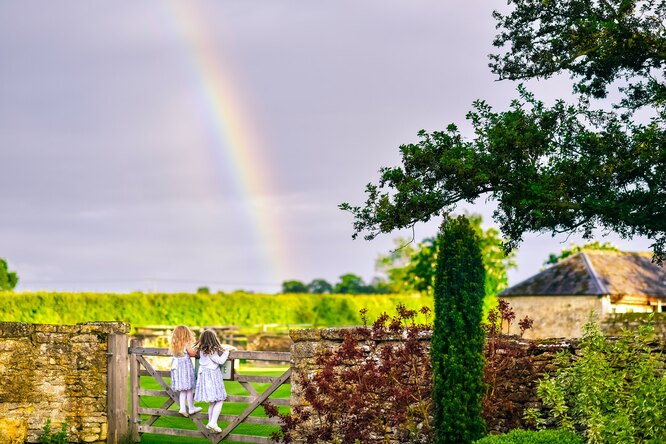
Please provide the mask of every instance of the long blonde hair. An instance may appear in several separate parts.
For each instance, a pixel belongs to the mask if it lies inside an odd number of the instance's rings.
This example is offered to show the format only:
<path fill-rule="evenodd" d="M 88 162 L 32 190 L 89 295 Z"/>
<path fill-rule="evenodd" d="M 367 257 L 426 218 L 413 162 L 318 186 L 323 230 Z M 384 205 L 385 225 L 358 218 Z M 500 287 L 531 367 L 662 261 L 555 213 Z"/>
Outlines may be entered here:
<path fill-rule="evenodd" d="M 193 343 L 195 338 L 193 333 L 188 327 L 183 325 L 178 325 L 174 330 L 172 334 L 170 345 L 170 349 L 172 354 L 176 356 L 180 356 L 183 355 L 185 349 Z"/>
<path fill-rule="evenodd" d="M 215 353 L 219 355 L 219 354 L 223 354 L 224 350 L 214 331 L 207 328 L 201 335 L 199 341 L 195 344 L 195 348 L 198 348 L 199 352 L 203 355 L 203 354 L 210 355 Z"/>

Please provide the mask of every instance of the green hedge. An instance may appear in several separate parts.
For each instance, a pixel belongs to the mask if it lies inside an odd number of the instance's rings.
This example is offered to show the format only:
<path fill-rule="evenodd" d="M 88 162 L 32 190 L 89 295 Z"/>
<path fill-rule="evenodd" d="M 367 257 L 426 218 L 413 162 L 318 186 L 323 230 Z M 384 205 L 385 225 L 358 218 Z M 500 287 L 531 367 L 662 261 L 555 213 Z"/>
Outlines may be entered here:
<path fill-rule="evenodd" d="M 584 444 L 583 439 L 574 433 L 566 430 L 548 430 L 536 431 L 515 430 L 503 435 L 491 435 L 475 442 L 475 444 Z"/>
<path fill-rule="evenodd" d="M 91 321 L 125 321 L 133 327 L 156 325 L 174 325 L 183 324 L 192 326 L 223 325 L 252 326 L 260 324 L 313 324 L 319 326 L 346 325 L 357 325 L 361 323 L 359 309 L 368 308 L 368 319 L 372 321 L 385 311 L 393 315 L 399 302 L 412 309 L 418 309 L 424 306 L 432 307 L 432 297 L 413 295 L 363 295 L 259 294 L 236 293 L 228 294 L 201 294 L 131 293 L 127 294 L 107 293 L 10 292 L 0 292 L 0 321 L 52 324 L 72 324 Z"/>

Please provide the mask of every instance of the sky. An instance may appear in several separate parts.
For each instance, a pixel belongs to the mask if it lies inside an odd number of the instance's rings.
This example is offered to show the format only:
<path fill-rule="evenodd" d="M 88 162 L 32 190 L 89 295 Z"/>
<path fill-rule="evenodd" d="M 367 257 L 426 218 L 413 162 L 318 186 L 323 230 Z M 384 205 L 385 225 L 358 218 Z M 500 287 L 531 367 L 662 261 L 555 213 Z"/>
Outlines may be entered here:
<path fill-rule="evenodd" d="M 411 232 L 388 233 L 372 241 L 352 240 L 353 216 L 338 209 L 340 202 L 363 204 L 365 184 L 378 180 L 380 167 L 400 165 L 399 145 L 417 141 L 418 130 L 436 131 L 453 122 L 469 135 L 465 116 L 474 100 L 483 99 L 498 109 L 506 109 L 518 85 L 497 80 L 487 67 L 495 29 L 492 10 L 507 7 L 499 0 L 439 1 L 435 0 L 314 2 L 302 0 L 202 1 L 34 2 L 0 2 L 0 255 L 21 278 L 17 290 L 108 291 L 193 291 L 204 285 L 215 291 L 278 292 L 282 281 L 324 279 L 334 283 L 343 273 L 356 273 L 369 282 L 376 274 L 375 259 L 393 249 L 395 237 L 411 237 Z M 579 236 L 527 235 L 517 254 L 518 268 L 508 273 L 512 285 L 538 272 L 549 254 L 581 240 Z M 546 102 L 569 95 L 568 81 L 560 79 L 527 83 Z M 602 239 L 630 251 L 648 250 L 648 239 L 621 240 L 612 234 Z M 484 215 L 484 227 L 492 227 L 492 203 L 482 201 L 459 209 Z M 435 235 L 439 220 L 415 226 L 416 241 Z"/>

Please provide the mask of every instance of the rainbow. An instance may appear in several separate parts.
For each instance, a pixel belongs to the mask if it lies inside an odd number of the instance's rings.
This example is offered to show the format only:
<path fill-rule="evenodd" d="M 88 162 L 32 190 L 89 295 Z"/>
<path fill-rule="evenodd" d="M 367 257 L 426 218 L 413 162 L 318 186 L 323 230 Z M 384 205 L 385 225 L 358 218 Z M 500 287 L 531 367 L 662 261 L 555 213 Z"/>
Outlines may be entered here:
<path fill-rule="evenodd" d="M 214 139 L 214 154 L 218 161 L 218 174 L 231 174 L 245 205 L 247 222 L 261 253 L 265 275 L 256 277 L 279 285 L 280 280 L 294 271 L 289 267 L 287 242 L 280 230 L 279 216 L 275 211 L 275 206 L 270 206 L 271 175 L 261 155 L 261 142 L 255 137 L 258 133 L 248 118 L 249 114 L 244 105 L 241 83 L 234 78 L 230 63 L 223 64 L 219 47 L 213 48 L 213 42 L 205 22 L 195 8 L 195 2 L 185 1 L 171 1 L 170 6 L 170 15 L 179 36 L 186 45 L 209 123 L 210 132 Z"/>

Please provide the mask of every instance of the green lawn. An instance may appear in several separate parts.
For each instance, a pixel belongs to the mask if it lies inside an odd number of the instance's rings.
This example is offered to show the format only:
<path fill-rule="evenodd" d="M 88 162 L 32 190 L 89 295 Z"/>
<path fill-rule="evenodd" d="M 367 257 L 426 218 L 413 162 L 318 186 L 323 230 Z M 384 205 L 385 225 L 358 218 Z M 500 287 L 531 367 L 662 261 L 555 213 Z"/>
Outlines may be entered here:
<path fill-rule="evenodd" d="M 141 442 L 149 444 L 188 443 L 208 443 L 208 440 L 201 438 L 180 437 L 145 433 L 141 438 Z M 270 436 L 278 427 L 269 425 L 251 424 L 241 424 L 234 429 L 234 434 L 261 436 Z M 289 367 L 258 367 L 246 365 L 241 365 L 236 371 L 241 374 L 263 376 L 280 376 Z M 189 418 L 171 417 L 161 417 L 152 425 L 156 427 L 162 427 L 188 429 L 197 429 L 194 424 Z M 222 415 L 237 415 L 243 412 L 248 405 L 244 403 L 225 402 L 222 411 Z M 140 397 L 140 406 L 150 408 L 158 408 L 166 401 L 167 397 Z M 247 392 L 239 383 L 232 381 L 225 381 L 225 386 L 229 395 L 248 396 Z M 161 389 L 153 377 L 145 376 L 141 378 L 141 387 L 145 389 Z M 291 386 L 285 383 L 276 392 L 272 394 L 270 398 L 289 398 Z M 271 385 L 267 383 L 252 383 L 252 385 L 260 394 Z M 250 416 L 265 417 L 266 415 L 260 406 Z M 290 407 L 284 406 L 279 406 L 281 412 L 288 412 Z M 196 404 L 207 411 L 208 407 L 207 403 Z M 219 420 L 220 427 L 224 428 L 228 423 Z M 175 403 L 169 410 L 178 410 Z M 203 423 L 207 422 L 206 415 Z M 149 416 L 143 415 L 144 419 Z M 231 442 L 225 440 L 221 442 Z M 169 382 L 168 378 L 164 379 Z"/>

